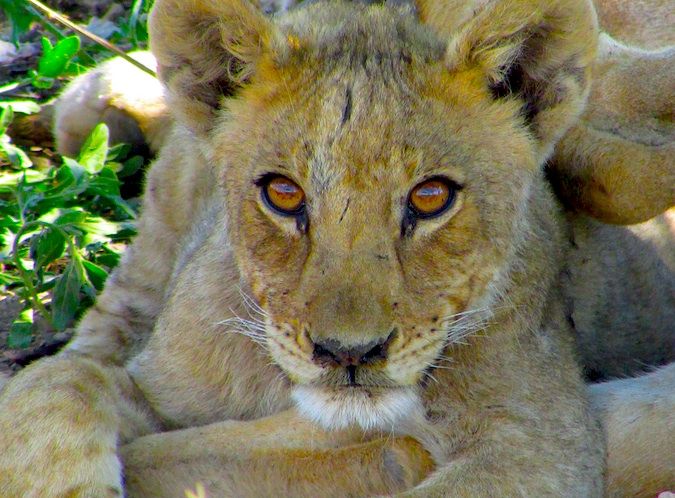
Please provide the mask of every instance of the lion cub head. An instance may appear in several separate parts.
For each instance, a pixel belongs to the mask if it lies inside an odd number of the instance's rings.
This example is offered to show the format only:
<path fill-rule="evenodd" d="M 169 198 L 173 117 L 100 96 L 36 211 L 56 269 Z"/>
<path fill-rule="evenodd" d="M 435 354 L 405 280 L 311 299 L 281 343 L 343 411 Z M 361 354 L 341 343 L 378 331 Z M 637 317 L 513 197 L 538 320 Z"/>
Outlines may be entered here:
<path fill-rule="evenodd" d="M 152 17 L 152 43 L 176 118 L 221 172 L 228 233 L 242 277 L 254 295 L 267 349 L 295 385 L 294 398 L 302 412 L 328 427 L 385 428 L 420 411 L 419 393 L 430 370 L 444 360 L 444 350 L 482 328 L 511 292 L 511 273 L 522 271 L 538 216 L 555 208 L 543 189 L 541 166 L 555 142 L 579 113 L 588 87 L 587 66 L 592 57 L 595 30 L 589 6 L 584 2 L 505 1 L 477 2 L 472 17 L 456 19 L 435 5 L 399 6 L 317 2 L 276 18 L 267 18 L 243 0 L 193 1 L 159 0 Z"/>

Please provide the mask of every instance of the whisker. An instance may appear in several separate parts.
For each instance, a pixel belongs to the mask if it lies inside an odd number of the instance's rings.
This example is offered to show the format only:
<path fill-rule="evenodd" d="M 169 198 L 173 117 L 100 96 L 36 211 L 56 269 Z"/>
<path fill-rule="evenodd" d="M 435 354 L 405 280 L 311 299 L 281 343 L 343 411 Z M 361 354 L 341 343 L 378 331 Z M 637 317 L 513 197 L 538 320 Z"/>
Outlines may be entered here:
<path fill-rule="evenodd" d="M 432 368 L 436 369 L 447 370 L 454 370 L 454 368 L 448 365 L 441 365 L 437 363 L 431 363 L 429 364 Z M 451 359 L 449 358 L 437 358 L 437 361 L 451 361 Z"/>
<path fill-rule="evenodd" d="M 267 318 L 268 314 L 256 301 L 253 297 L 248 294 L 240 287 L 237 288 L 239 292 L 246 310 L 250 318 L 254 318 L 253 314 L 254 315 L 258 315 Z"/>
<path fill-rule="evenodd" d="M 239 317 L 234 310 L 230 309 L 233 317 L 217 322 L 215 324 L 227 327 L 226 332 L 238 334 L 245 336 L 258 345 L 267 351 L 269 348 L 267 341 L 267 334 L 266 325 L 263 321 L 253 318 L 249 320 Z"/>
<path fill-rule="evenodd" d="M 242 335 L 246 337 L 256 344 L 263 348 L 263 349 L 268 350 L 269 346 L 265 340 L 247 331 L 238 329 L 228 329 L 226 333 L 230 333 Z"/>
<path fill-rule="evenodd" d="M 432 380 L 436 383 L 438 384 L 439 382 L 437 378 L 427 369 L 426 371 L 425 369 L 424 375 Z M 430 363 L 426 365 L 431 368 L 434 368 L 434 365 L 432 363 Z"/>
<path fill-rule="evenodd" d="M 445 317 L 442 322 L 445 324 L 446 340 L 445 347 L 452 344 L 460 344 L 467 345 L 465 339 L 478 333 L 488 327 L 491 323 L 490 319 L 494 313 L 495 309 L 479 308 L 478 309 L 468 310 Z"/>

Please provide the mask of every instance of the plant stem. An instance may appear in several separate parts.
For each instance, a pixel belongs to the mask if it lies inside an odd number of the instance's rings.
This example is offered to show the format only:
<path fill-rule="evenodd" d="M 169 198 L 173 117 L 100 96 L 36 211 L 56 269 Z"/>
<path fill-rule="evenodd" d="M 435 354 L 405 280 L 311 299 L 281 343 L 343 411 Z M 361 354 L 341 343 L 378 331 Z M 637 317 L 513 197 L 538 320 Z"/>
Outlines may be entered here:
<path fill-rule="evenodd" d="M 16 235 L 13 244 L 12 250 L 14 263 L 24 284 L 24 285 L 28 292 L 28 300 L 33 302 L 34 308 L 46 319 L 52 324 L 52 317 L 40 299 L 36 291 L 32 281 L 32 278 L 27 269 L 24 267 L 19 254 L 19 247 L 22 235 L 33 227 L 42 225 L 45 223 L 38 221 L 34 221 L 23 225 Z"/>
<path fill-rule="evenodd" d="M 52 315 L 46 308 L 40 299 L 33 284 L 31 276 L 28 271 L 23 265 L 18 250 L 21 241 L 20 240 L 23 234 L 35 227 L 40 226 L 59 232 L 66 242 L 71 260 L 79 260 L 81 257 L 69 234 L 59 226 L 39 220 L 36 220 L 31 222 L 24 224 L 17 233 L 14 240 L 12 249 L 14 264 L 18 270 L 25 287 L 35 308 L 39 313 L 53 325 L 53 319 Z"/>

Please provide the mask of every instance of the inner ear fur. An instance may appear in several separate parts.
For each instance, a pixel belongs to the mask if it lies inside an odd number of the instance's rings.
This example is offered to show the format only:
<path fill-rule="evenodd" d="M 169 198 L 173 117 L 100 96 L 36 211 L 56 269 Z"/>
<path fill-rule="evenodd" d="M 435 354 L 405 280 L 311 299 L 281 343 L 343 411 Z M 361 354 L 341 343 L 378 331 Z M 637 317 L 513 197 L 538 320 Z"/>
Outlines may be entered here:
<path fill-rule="evenodd" d="M 530 128 L 537 144 L 540 164 L 551 154 L 554 144 L 577 119 L 583 108 L 590 86 L 590 71 L 597 49 L 598 31 L 595 11 L 588 0 L 477 0 L 466 2 L 455 12 L 445 13 L 449 7 L 447 3 L 459 3 L 454 0 L 435 2 L 431 0 L 417 0 L 421 20 L 443 35 L 447 31 L 450 39 L 445 60 L 451 70 L 480 69 L 483 73 L 495 99 L 511 98 L 520 100 L 523 119 Z"/>
<path fill-rule="evenodd" d="M 213 123 L 213 115 L 223 97 L 231 94 L 250 77 L 257 63 L 265 52 L 272 50 L 277 34 L 269 19 L 253 4 L 246 0 L 156 0 L 149 21 L 150 45 L 158 63 L 158 76 L 167 88 L 169 105 L 177 119 L 198 134 L 208 131 Z"/>

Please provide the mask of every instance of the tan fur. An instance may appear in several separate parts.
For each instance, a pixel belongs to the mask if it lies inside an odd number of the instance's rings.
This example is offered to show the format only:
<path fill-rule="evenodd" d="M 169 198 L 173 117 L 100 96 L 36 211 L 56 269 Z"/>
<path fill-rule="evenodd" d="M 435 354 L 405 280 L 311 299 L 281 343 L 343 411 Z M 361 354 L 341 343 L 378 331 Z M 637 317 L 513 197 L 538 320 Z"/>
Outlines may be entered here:
<path fill-rule="evenodd" d="M 578 119 L 591 86 L 597 34 L 592 6 L 583 0 L 474 2 L 464 10 L 424 1 L 417 4 L 421 25 L 408 7 L 318 3 L 269 19 L 242 0 L 157 0 L 151 21 L 152 45 L 176 123 L 149 174 L 138 236 L 64 353 L 21 371 L 0 393 L 0 496 L 178 496 L 201 481 L 211 496 L 361 496 L 377 494 L 404 496 L 602 496 L 605 449 L 574 356 L 573 324 L 581 344 L 596 344 L 606 323 L 592 320 L 605 310 L 613 310 L 610 327 L 630 315 L 641 323 L 672 307 L 672 302 L 623 301 L 608 288 L 588 285 L 598 273 L 623 286 L 634 274 L 635 251 L 627 248 L 621 260 L 597 256 L 599 244 L 629 246 L 622 228 L 604 229 L 580 213 L 561 213 L 544 176 L 543 165 L 556 143 Z M 646 459 L 624 460 L 623 424 L 630 386 L 611 383 L 593 390 L 594 408 L 604 419 L 610 445 L 608 495 L 621 495 L 626 481 L 642 492 L 655 493 L 668 485 L 668 472 L 640 473 Z M 354 346 L 386 337 L 395 328 L 387 359 L 358 370 L 362 388 L 345 387 L 346 373 L 313 363 L 311 340 L 335 340 Z M 463 186 L 453 208 L 437 219 L 419 220 L 411 234 L 401 234 L 401 213 L 408 191 L 422 179 L 441 173 Z M 288 175 L 304 188 L 310 205 L 307 232 L 267 208 L 254 182 L 269 171 Z M 645 295 L 672 291 L 672 280 L 656 253 L 642 272 Z M 622 340 L 607 345 L 619 355 L 634 346 L 623 332 Z M 668 338 L 667 317 L 653 325 L 653 337 Z M 620 358 L 598 373 L 631 372 Z M 666 368 L 654 396 L 668 400 Z M 638 432 L 640 443 L 658 439 L 660 430 Z M 392 400 L 406 405 L 391 416 L 384 409 Z M 517 88 L 508 67 L 520 70 L 522 87 Z M 590 258 L 595 272 L 575 271 Z M 528 124 L 521 115 L 524 104 L 531 110 Z M 62 107 L 62 123 L 71 111 Z"/>
<path fill-rule="evenodd" d="M 586 110 L 579 123 L 572 128 L 557 146 L 551 168 L 551 175 L 557 193 L 569 208 L 586 213 L 608 223 L 631 224 L 647 221 L 675 204 L 675 128 L 673 124 L 675 112 L 675 5 L 671 0 L 642 0 L 638 1 L 598 0 L 596 4 L 600 18 L 600 26 L 608 32 L 600 38 L 600 50 L 594 66 L 594 81 Z"/>
<path fill-rule="evenodd" d="M 672 450 L 675 445 L 675 397 L 672 390 L 675 385 L 675 363 L 647 375 L 633 379 L 620 380 L 591 386 L 590 391 L 594 408 L 605 422 L 608 455 L 607 486 L 611 496 L 653 497 L 656 491 L 672 490 L 675 482 L 675 455 Z"/>
<path fill-rule="evenodd" d="M 55 136 L 60 152 L 71 157 L 76 157 L 86 137 L 97 122 L 105 122 L 111 132 L 110 139 L 112 143 L 126 142 L 135 145 L 147 142 L 152 150 L 157 151 L 162 145 L 171 127 L 171 118 L 165 103 L 160 81 L 120 58 L 103 63 L 80 79 L 78 85 L 69 86 L 59 98 L 54 124 Z M 156 64 L 153 56 L 147 52 L 135 52 L 130 55 L 151 69 L 155 69 Z"/>

